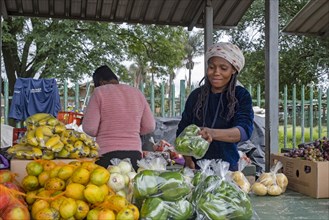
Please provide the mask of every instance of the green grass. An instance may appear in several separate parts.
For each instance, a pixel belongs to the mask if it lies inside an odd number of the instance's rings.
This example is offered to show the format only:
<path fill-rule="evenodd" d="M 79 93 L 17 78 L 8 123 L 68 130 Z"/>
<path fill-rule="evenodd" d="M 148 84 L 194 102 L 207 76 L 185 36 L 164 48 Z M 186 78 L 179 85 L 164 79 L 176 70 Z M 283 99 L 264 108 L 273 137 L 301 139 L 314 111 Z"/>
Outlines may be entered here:
<path fill-rule="evenodd" d="M 302 134 L 302 130 L 301 127 L 296 127 L 295 133 L 296 139 L 296 148 L 298 144 L 302 143 L 306 143 L 311 141 L 310 136 L 310 128 L 304 128 L 304 142 L 303 142 L 301 138 Z M 288 125 L 287 130 L 287 144 L 286 148 L 292 148 L 293 146 L 293 127 L 290 125 Z M 279 149 L 284 148 L 284 126 L 279 126 Z M 312 138 L 313 136 L 313 141 L 319 139 L 319 131 L 318 127 L 314 127 L 312 132 L 313 132 Z M 322 129 L 321 135 L 320 136 L 321 138 L 325 136 L 327 136 L 327 127 L 323 126 Z"/>

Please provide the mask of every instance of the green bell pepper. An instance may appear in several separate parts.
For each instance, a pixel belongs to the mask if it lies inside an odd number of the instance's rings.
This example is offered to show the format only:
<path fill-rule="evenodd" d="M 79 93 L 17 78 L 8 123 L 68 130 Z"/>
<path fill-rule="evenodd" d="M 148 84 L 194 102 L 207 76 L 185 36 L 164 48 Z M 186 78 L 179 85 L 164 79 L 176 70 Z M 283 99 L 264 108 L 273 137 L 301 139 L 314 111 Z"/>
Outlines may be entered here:
<path fill-rule="evenodd" d="M 164 201 L 157 197 L 153 197 L 155 198 L 148 198 L 145 200 L 140 212 L 140 215 L 141 219 L 150 220 L 148 219 L 155 220 L 167 220 L 168 216 L 168 208 Z"/>
<path fill-rule="evenodd" d="M 184 199 L 174 202 L 167 202 L 167 203 L 171 208 L 169 214 L 170 219 L 175 220 L 185 220 L 189 219 L 193 216 L 194 210 L 192 204 L 188 201 Z"/>
<path fill-rule="evenodd" d="M 144 170 L 140 172 L 134 177 L 133 183 L 133 187 L 134 197 L 137 198 L 141 198 L 148 197 L 150 196 L 158 193 L 158 189 L 157 178 L 158 175 L 156 171 L 150 170 Z"/>

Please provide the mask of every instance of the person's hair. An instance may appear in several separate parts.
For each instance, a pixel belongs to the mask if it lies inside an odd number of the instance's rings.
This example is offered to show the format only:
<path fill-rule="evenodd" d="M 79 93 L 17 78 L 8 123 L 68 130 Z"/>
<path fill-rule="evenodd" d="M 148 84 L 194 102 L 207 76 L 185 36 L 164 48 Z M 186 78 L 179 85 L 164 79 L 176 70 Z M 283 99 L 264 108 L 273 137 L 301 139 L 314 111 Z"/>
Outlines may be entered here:
<path fill-rule="evenodd" d="M 101 81 L 109 81 L 114 80 L 118 81 L 118 78 L 114 73 L 107 65 L 103 65 L 103 66 L 98 67 L 93 74 L 93 78 L 94 86 L 97 87 L 101 85 Z"/>
<path fill-rule="evenodd" d="M 196 118 L 204 122 L 205 120 L 204 116 L 205 117 L 204 113 L 207 102 L 207 98 L 209 95 L 211 87 L 208 77 L 205 76 L 200 82 L 199 84 L 201 91 L 198 96 L 198 98 L 195 106 L 193 112 Z M 220 114 L 222 117 L 226 117 L 227 122 L 228 121 L 232 119 L 234 115 L 235 111 L 235 107 L 237 103 L 237 100 L 235 96 L 235 91 L 237 80 L 237 74 L 233 74 L 227 86 L 224 91 L 226 92 L 226 97 L 228 101 L 228 113 L 226 116 L 222 115 L 224 107 L 223 109 L 222 107 Z M 223 107 L 223 103 L 221 98 L 220 103 L 221 101 L 220 105 Z M 202 85 L 203 80 L 204 81 L 204 85 Z"/>

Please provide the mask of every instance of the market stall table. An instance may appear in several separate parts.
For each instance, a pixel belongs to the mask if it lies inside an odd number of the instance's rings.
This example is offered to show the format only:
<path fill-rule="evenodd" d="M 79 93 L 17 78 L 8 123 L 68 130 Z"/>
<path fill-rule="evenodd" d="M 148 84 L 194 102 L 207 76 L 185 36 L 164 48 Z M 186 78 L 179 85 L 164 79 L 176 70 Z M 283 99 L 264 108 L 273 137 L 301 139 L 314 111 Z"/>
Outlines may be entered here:
<path fill-rule="evenodd" d="M 288 189 L 285 193 L 279 196 L 260 196 L 250 195 L 251 199 L 255 213 L 253 219 L 268 220 L 287 220 L 296 219 L 319 220 L 329 220 L 329 199 L 316 199 L 299 193 Z"/>

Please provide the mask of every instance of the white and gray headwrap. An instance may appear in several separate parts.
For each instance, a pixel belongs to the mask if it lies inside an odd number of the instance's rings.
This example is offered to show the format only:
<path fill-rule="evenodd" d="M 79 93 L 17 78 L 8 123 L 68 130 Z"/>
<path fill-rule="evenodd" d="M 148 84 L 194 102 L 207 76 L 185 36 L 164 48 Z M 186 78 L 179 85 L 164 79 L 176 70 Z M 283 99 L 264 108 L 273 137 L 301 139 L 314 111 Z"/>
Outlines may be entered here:
<path fill-rule="evenodd" d="M 243 69 L 245 63 L 245 59 L 243 54 L 239 48 L 235 45 L 231 43 L 227 42 L 219 42 L 221 43 L 214 44 L 210 47 L 209 48 L 206 53 L 206 60 L 208 61 L 210 58 L 215 57 L 220 57 L 225 59 L 234 66 L 238 73 Z"/>

